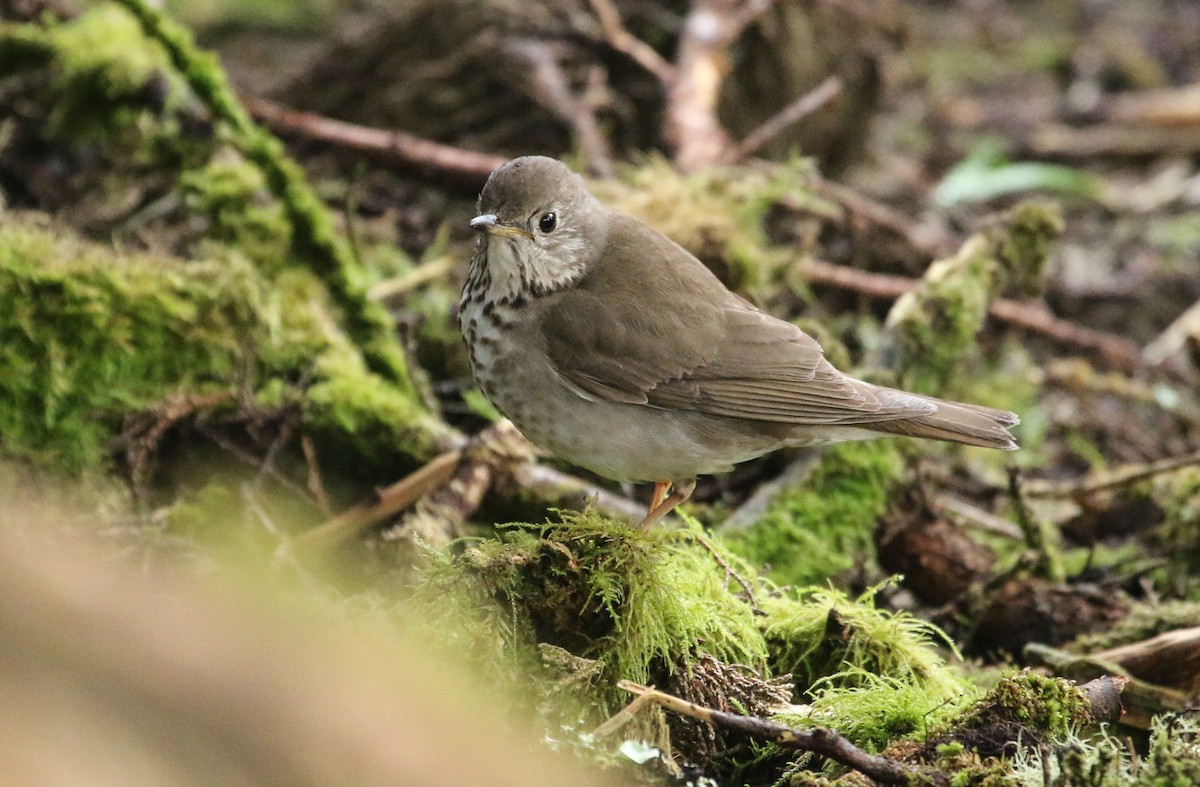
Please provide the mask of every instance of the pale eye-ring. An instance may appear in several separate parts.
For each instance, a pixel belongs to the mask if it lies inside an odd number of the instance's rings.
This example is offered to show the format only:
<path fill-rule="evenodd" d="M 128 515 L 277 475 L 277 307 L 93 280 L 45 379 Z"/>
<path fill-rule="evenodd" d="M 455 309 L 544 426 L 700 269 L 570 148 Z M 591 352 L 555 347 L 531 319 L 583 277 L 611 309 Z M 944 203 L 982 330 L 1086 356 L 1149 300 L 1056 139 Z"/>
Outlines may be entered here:
<path fill-rule="evenodd" d="M 542 232 L 547 234 L 553 231 L 557 225 L 557 215 L 553 212 L 545 212 L 540 218 L 538 224 L 539 228 Z"/>

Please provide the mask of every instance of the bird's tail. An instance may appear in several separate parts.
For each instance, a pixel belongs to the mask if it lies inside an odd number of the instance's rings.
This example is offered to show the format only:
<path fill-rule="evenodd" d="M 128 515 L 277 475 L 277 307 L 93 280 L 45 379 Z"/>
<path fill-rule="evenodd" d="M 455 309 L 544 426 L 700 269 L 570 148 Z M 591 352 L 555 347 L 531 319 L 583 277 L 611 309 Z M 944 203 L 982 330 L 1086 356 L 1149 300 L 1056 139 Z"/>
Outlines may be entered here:
<path fill-rule="evenodd" d="M 1018 446 L 1008 428 L 1019 423 L 1018 415 L 1010 412 L 977 405 L 947 401 L 928 397 L 919 397 L 937 406 L 936 412 L 908 418 L 863 424 L 865 428 L 885 433 L 953 442 L 1003 450 L 1017 450 Z"/>

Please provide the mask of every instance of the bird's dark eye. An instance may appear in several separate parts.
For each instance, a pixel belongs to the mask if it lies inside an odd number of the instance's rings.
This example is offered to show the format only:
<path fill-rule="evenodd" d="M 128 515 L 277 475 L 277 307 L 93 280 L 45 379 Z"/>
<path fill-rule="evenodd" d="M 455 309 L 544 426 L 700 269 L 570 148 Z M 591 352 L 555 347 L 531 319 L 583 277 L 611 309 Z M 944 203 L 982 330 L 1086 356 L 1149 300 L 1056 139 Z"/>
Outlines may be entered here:
<path fill-rule="evenodd" d="M 548 234 L 556 228 L 557 224 L 557 215 L 553 212 L 547 212 L 540 217 L 538 226 L 541 231 Z"/>

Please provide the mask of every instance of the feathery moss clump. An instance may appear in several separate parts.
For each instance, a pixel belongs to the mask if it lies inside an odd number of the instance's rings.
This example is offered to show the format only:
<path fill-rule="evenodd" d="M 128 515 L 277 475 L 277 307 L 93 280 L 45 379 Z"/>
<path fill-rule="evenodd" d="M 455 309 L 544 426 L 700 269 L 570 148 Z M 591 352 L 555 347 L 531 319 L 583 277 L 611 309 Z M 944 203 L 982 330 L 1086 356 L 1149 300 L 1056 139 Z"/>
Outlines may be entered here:
<path fill-rule="evenodd" d="M 782 492 L 758 521 L 746 529 L 722 535 L 730 548 L 754 566 L 769 566 L 770 579 L 783 584 L 806 585 L 818 584 L 849 570 L 872 554 L 875 522 L 884 512 L 891 492 L 904 469 L 897 444 L 888 441 L 844 443 L 825 449 L 814 472 L 801 483 Z"/>
<path fill-rule="evenodd" d="M 417 596 L 443 613 L 457 618 L 460 609 L 487 609 L 491 627 L 480 630 L 478 618 L 466 638 L 489 640 L 512 658 L 531 658 L 539 642 L 563 648 L 574 655 L 604 663 L 605 669 L 598 704 L 609 712 L 628 699 L 614 688 L 619 678 L 644 683 L 663 678 L 683 665 L 685 670 L 702 651 L 724 661 L 762 667 L 767 652 L 750 607 L 730 591 L 725 571 L 689 531 L 644 533 L 591 512 L 564 515 L 563 521 L 538 527 L 515 525 L 502 530 L 500 539 L 469 543 L 460 555 L 433 554 Z M 458 629 L 457 624 L 436 627 L 441 630 Z"/>
<path fill-rule="evenodd" d="M 871 752 L 879 752 L 903 738 L 927 735 L 929 731 L 943 728 L 977 697 L 976 692 L 965 685 L 959 686 L 955 693 L 945 694 L 928 685 L 852 670 L 831 677 L 836 681 L 852 676 L 859 684 L 850 686 L 822 686 L 816 689 L 809 716 L 790 719 L 800 726 L 821 726 L 835 729 L 859 746 Z"/>
<path fill-rule="evenodd" d="M 795 598 L 773 597 L 763 599 L 760 605 L 764 613 L 760 625 L 767 642 L 772 670 L 775 674 L 791 673 L 798 687 L 803 689 L 865 686 L 873 676 L 921 686 L 940 695 L 939 702 L 966 691 L 966 683 L 948 667 L 937 647 L 940 642 L 950 646 L 944 634 L 933 625 L 907 613 L 877 609 L 873 602 L 876 587 L 854 600 L 833 588 L 809 588 L 798 592 Z"/>

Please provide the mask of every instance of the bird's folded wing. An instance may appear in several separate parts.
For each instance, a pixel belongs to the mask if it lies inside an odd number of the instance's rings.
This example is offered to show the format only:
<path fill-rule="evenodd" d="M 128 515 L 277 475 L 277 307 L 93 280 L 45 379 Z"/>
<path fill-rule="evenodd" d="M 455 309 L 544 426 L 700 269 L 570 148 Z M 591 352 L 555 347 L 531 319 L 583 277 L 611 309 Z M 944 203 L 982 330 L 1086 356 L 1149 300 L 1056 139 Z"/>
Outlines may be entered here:
<path fill-rule="evenodd" d="M 621 299 L 585 288 L 573 293 L 570 300 L 549 309 L 542 320 L 549 358 L 560 380 L 583 398 L 755 420 L 811 425 L 855 425 L 931 414 L 937 406 L 921 398 L 864 384 L 839 372 L 826 361 L 818 343 L 791 324 L 762 313 L 721 287 L 719 292 L 692 293 L 692 297 L 638 298 L 635 292 Z"/>

